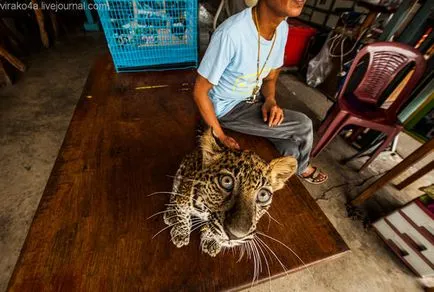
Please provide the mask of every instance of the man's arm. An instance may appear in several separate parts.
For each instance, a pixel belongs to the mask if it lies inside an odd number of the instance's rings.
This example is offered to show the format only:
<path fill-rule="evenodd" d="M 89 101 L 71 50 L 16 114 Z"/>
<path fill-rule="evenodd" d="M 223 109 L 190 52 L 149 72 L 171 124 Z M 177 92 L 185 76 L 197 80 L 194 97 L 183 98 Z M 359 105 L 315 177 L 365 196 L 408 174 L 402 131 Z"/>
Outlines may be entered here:
<path fill-rule="evenodd" d="M 237 142 L 233 138 L 226 135 L 225 134 L 216 116 L 215 112 L 214 107 L 207 93 L 212 89 L 213 85 L 205 78 L 198 74 L 195 85 L 193 94 L 195 102 L 197 105 L 202 117 L 205 121 L 212 129 L 215 136 L 225 145 L 230 148 L 240 149 L 240 148 Z"/>
<path fill-rule="evenodd" d="M 262 92 L 262 93 L 266 99 L 270 99 L 275 101 L 275 97 L 276 87 L 277 80 L 280 73 L 280 69 L 272 69 L 266 78 L 263 79 Z"/>
<path fill-rule="evenodd" d="M 262 89 L 261 91 L 265 98 L 265 102 L 262 108 L 262 113 L 264 122 L 268 122 L 269 127 L 276 126 L 281 124 L 284 118 L 283 114 L 283 110 L 278 106 L 275 97 L 277 80 L 281 69 L 274 69 L 270 71 L 267 77 L 263 79 Z"/>

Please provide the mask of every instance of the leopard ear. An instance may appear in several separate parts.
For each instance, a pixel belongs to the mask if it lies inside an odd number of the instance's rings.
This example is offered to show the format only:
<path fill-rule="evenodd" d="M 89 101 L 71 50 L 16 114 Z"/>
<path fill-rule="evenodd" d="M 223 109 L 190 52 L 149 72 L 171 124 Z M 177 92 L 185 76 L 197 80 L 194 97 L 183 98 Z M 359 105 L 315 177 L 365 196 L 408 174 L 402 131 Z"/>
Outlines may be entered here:
<path fill-rule="evenodd" d="M 278 190 L 284 187 L 286 180 L 290 178 L 297 170 L 297 160 L 293 157 L 289 156 L 285 156 L 272 160 L 269 165 L 269 176 L 273 190 L 274 191 Z"/>
<path fill-rule="evenodd" d="M 217 140 L 214 136 L 211 128 L 208 128 L 204 133 L 200 139 L 200 143 L 202 151 L 203 163 L 205 166 L 210 164 L 214 161 L 218 159 L 223 151 L 223 147 L 219 145 L 218 141 Z"/>

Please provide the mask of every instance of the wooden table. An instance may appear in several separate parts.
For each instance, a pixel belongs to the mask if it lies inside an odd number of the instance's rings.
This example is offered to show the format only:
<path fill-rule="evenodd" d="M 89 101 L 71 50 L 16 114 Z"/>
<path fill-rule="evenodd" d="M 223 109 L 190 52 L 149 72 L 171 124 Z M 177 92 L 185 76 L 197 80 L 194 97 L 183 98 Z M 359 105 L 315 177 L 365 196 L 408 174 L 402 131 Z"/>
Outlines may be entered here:
<path fill-rule="evenodd" d="M 154 192 L 171 190 L 172 178 L 183 156 L 195 147 L 196 135 L 196 111 L 191 97 L 195 71 L 158 72 L 154 73 L 116 74 L 109 58 L 105 56 L 97 61 L 91 72 L 73 117 L 9 285 L 9 291 L 207 291 L 240 289 L 251 284 L 253 273 L 253 263 L 244 259 L 237 264 L 237 257 L 228 252 L 212 258 L 200 252 L 198 234 L 194 234 L 189 246 L 178 249 L 170 242 L 167 230 L 153 239 L 153 235 L 165 227 L 161 217 L 146 218 L 163 209 L 169 198 L 164 195 L 146 196 Z M 271 221 L 268 228 L 268 218 L 262 220 L 259 229 L 289 245 L 308 266 L 342 254 L 349 249 L 299 180 L 293 176 L 288 187 L 276 194 L 270 212 L 282 225 Z M 269 143 L 261 139 L 237 135 L 243 147 L 253 149 L 268 160 L 277 155 Z M 270 240 L 266 241 L 290 271 L 302 270 L 303 264 L 283 246 Z M 275 278 L 286 274 L 274 259 L 270 265 L 271 278 Z M 264 265 L 259 281 L 268 280 L 268 273 Z"/>

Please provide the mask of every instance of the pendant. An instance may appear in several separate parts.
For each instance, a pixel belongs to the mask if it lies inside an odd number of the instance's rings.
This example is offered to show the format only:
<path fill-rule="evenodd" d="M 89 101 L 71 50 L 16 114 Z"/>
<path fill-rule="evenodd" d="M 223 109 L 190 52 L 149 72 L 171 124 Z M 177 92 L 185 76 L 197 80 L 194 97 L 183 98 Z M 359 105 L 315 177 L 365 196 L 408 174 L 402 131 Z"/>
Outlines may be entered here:
<path fill-rule="evenodd" d="M 260 88 L 257 84 L 253 90 L 252 95 L 245 101 L 248 103 L 255 103 L 257 102 L 260 91 Z"/>

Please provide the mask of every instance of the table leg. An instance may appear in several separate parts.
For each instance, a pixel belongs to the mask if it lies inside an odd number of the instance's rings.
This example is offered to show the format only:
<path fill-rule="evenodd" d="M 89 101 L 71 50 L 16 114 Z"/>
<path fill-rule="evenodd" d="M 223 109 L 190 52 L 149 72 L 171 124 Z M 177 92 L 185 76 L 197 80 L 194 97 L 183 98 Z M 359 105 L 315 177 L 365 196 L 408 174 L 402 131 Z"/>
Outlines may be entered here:
<path fill-rule="evenodd" d="M 45 22 L 43 13 L 41 9 L 39 8 L 34 10 L 35 14 L 38 24 L 40 32 L 41 40 L 44 47 L 47 48 L 49 47 L 49 39 L 48 34 L 45 28 Z M 32 0 L 31 2 L 35 5 L 39 5 L 37 1 L 38 0 Z"/>
<path fill-rule="evenodd" d="M 97 22 L 95 22 L 91 12 L 89 9 L 89 5 L 88 0 L 82 0 L 83 5 L 86 18 L 86 22 L 84 23 L 84 27 L 86 31 L 99 31 L 99 27 Z M 165 2 L 163 2 L 164 7 L 165 6 Z M 133 2 L 133 6 L 134 4 L 136 2 Z"/>
<path fill-rule="evenodd" d="M 58 23 L 57 16 L 54 12 L 50 11 L 49 14 L 49 15 L 51 22 L 55 38 L 57 39 L 59 36 L 59 27 Z"/>
<path fill-rule="evenodd" d="M 431 152 L 434 147 L 434 138 L 425 143 L 400 163 L 394 167 L 365 190 L 358 196 L 351 201 L 351 204 L 355 205 L 359 205 L 369 198 L 373 196 L 375 192 L 387 183 L 392 179 L 397 176 L 408 168 L 415 163 Z"/>
<path fill-rule="evenodd" d="M 26 67 L 18 58 L 13 55 L 8 51 L 1 45 L 0 46 L 0 56 L 7 60 L 9 63 L 19 70 L 19 71 L 24 72 L 26 71 Z"/>
<path fill-rule="evenodd" d="M 10 77 L 4 68 L 2 60 L 0 60 L 0 87 L 7 86 L 12 84 L 11 78 Z"/>

